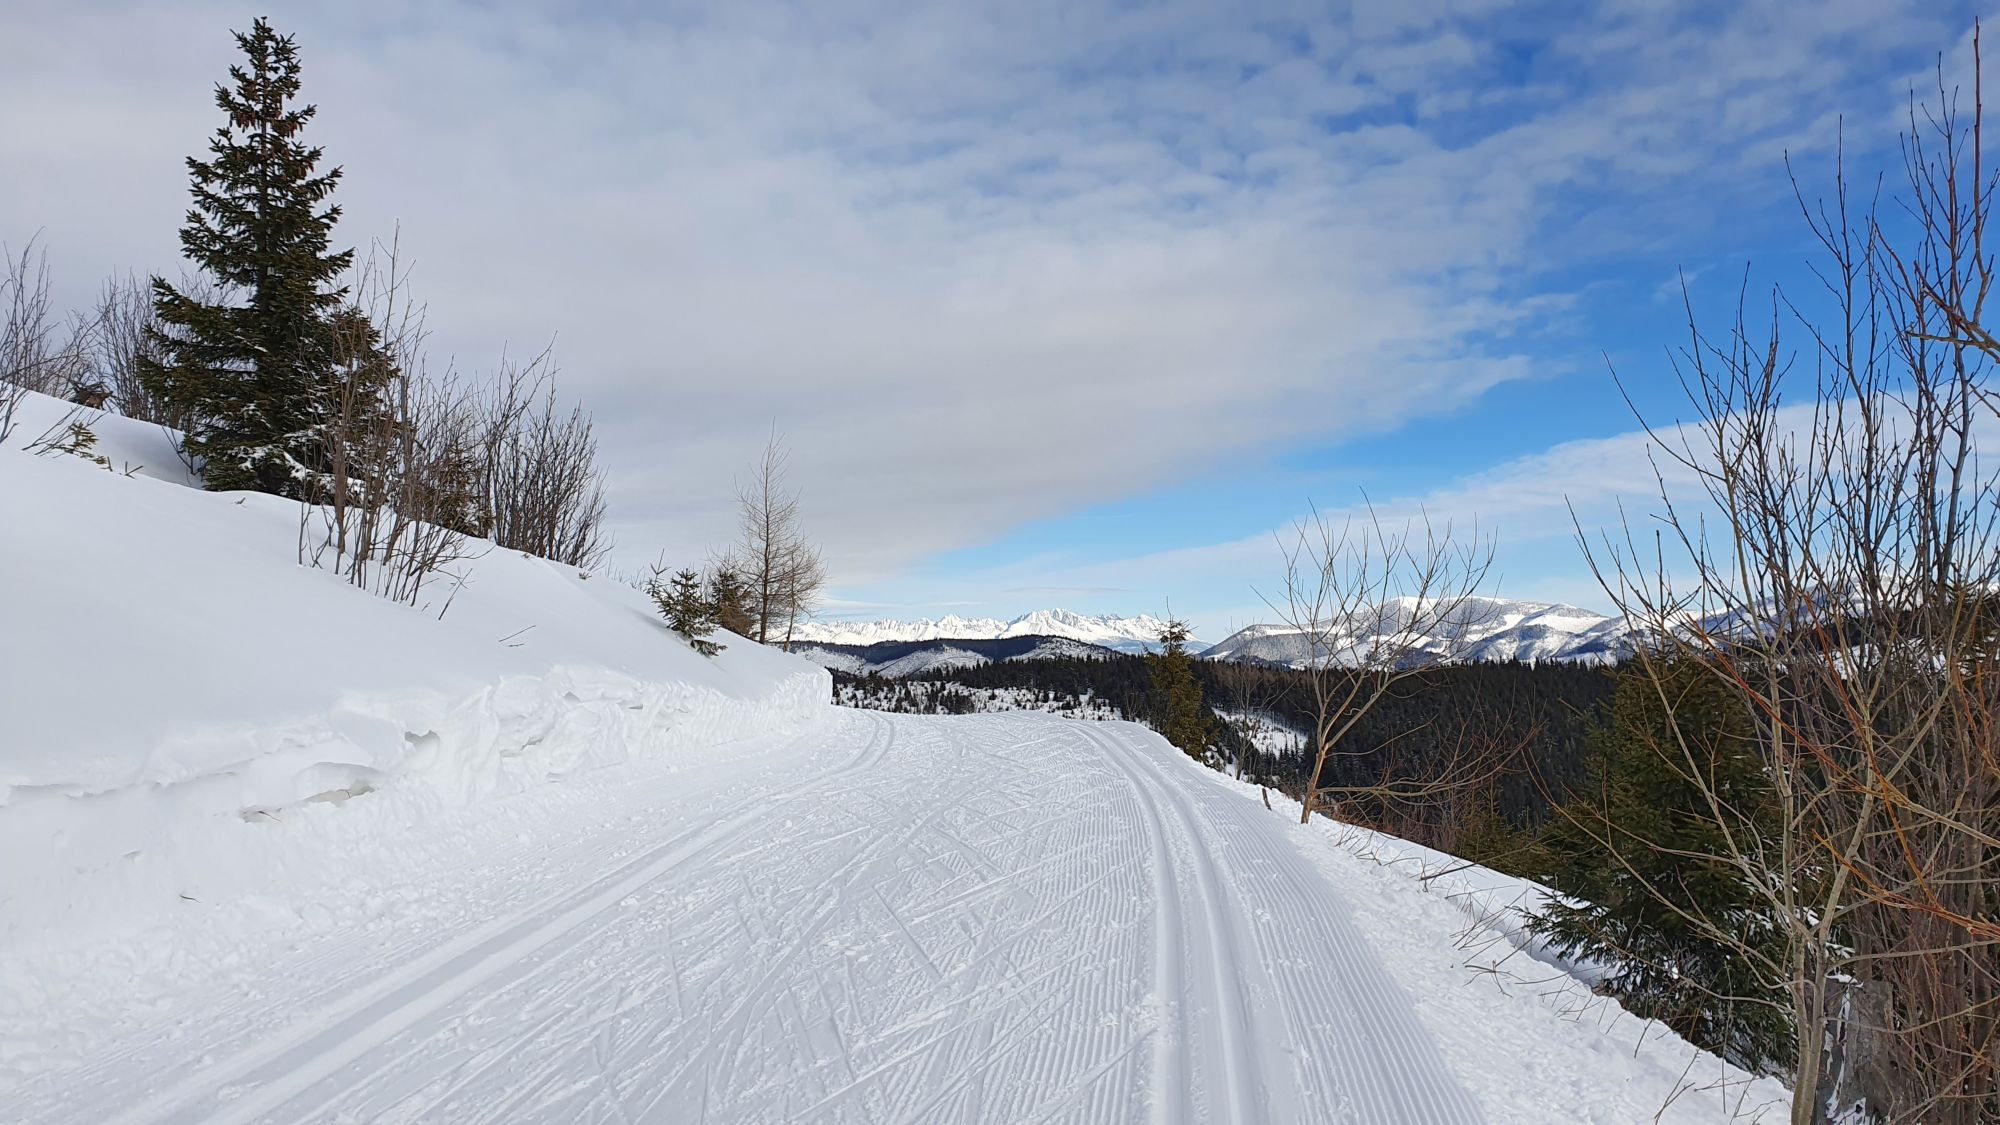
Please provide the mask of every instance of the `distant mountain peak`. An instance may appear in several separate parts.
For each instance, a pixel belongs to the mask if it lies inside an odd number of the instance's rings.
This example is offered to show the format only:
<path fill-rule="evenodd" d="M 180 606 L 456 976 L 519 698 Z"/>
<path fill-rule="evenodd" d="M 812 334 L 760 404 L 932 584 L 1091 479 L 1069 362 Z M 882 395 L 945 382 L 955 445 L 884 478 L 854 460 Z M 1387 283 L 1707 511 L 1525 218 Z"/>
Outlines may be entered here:
<path fill-rule="evenodd" d="M 1621 657 L 1628 645 L 1624 621 L 1565 604 L 1477 596 L 1464 599 L 1440 626 L 1439 635 L 1417 638 L 1417 658 L 1462 662 L 1501 661 L 1605 663 Z M 1303 668 L 1313 657 L 1302 632 L 1287 625 L 1263 623 L 1249 626 L 1201 652 L 1205 658 L 1273 663 Z M 1336 632 L 1332 662 L 1341 663 L 1345 654 L 1368 651 L 1371 641 L 1401 629 L 1419 603 L 1413 598 L 1395 598 L 1360 616 L 1345 629 Z"/>

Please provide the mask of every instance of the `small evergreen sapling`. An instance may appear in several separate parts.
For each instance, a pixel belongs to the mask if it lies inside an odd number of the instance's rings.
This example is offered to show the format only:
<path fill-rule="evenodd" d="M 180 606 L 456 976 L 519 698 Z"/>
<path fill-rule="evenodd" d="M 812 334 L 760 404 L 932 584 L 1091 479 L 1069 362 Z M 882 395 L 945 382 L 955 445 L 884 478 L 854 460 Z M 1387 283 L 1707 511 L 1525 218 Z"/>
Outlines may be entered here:
<path fill-rule="evenodd" d="M 712 658 L 725 647 L 709 638 L 716 626 L 716 611 L 714 603 L 704 594 L 700 576 L 692 570 L 682 568 L 668 581 L 662 582 L 657 574 L 649 582 L 647 592 L 652 597 L 671 630 L 683 637 L 697 652 Z"/>

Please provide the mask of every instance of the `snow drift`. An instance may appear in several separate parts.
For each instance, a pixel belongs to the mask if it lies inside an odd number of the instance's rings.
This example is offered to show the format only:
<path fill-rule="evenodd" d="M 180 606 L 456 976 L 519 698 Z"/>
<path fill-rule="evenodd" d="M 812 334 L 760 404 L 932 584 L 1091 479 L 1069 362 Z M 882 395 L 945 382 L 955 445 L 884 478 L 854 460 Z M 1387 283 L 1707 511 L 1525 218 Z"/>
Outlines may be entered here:
<path fill-rule="evenodd" d="M 432 578 L 417 606 L 393 603 L 298 562 L 299 505 L 267 495 L 200 492 L 176 457 L 171 434 L 116 416 L 83 412 L 111 469 L 71 455 L 24 448 L 71 413 L 66 404 L 31 395 L 0 451 L 0 581 L 7 643 L 0 647 L 0 854 L 0 944 L 43 939 L 77 925 L 132 917 L 147 899 L 175 900 L 194 882 L 248 878 L 312 815 L 364 797 L 381 831 L 420 821 L 440 807 L 483 800 L 635 757 L 670 754 L 799 725 L 829 707 L 829 678 L 821 668 L 731 636 L 719 658 L 703 658 L 665 628 L 642 593 L 609 579 L 479 542 L 471 559 Z"/>

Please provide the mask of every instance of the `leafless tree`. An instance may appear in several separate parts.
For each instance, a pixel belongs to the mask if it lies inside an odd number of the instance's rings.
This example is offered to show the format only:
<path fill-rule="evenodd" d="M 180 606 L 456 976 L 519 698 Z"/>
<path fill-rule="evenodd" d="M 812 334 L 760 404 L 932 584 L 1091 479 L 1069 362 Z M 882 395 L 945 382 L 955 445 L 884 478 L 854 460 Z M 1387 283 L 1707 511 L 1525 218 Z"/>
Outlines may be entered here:
<path fill-rule="evenodd" d="M 552 353 L 546 349 L 523 367 L 503 359 L 497 380 L 480 401 L 479 446 L 485 456 L 480 477 L 480 500 L 489 535 L 497 545 L 580 567 L 595 567 L 611 549 L 604 525 L 606 510 L 604 475 L 595 458 L 597 450 L 592 418 L 579 405 L 561 409 L 555 393 Z"/>
<path fill-rule="evenodd" d="M 324 442 L 327 464 L 302 509 L 301 561 L 334 568 L 358 586 L 399 601 L 417 605 L 429 579 L 468 555 L 479 458 L 476 414 L 451 374 L 433 378 L 424 366 L 425 310 L 411 301 L 397 243 L 375 246 L 348 287 L 361 303 L 334 316 L 336 380 Z"/>
<path fill-rule="evenodd" d="M 798 516 L 798 495 L 785 482 L 787 455 L 779 437 L 774 434 L 769 440 L 751 481 L 739 488 L 741 538 L 732 565 L 747 580 L 749 609 L 757 641 L 768 644 L 778 640 L 789 650 L 797 623 L 811 615 L 824 581 L 824 568 L 818 552 L 804 537 Z"/>
<path fill-rule="evenodd" d="M 173 430 L 185 430 L 186 419 L 146 389 L 138 375 L 140 364 L 153 347 L 151 332 L 158 329 L 151 287 L 133 275 L 109 278 L 102 287 L 93 317 L 95 332 L 91 360 L 96 382 L 105 390 L 108 407 L 123 416 L 164 426 Z M 185 275 L 179 290 L 206 301 L 216 285 L 203 272 Z"/>
<path fill-rule="evenodd" d="M 27 388 L 10 380 L 0 380 L 0 443 L 6 442 L 16 431 L 20 404 L 26 398 Z"/>
<path fill-rule="evenodd" d="M 1306 822 L 1324 798 L 1338 798 L 1348 787 L 1320 788 L 1330 758 L 1343 754 L 1341 743 L 1362 719 L 1402 681 L 1426 664 L 1454 659 L 1462 652 L 1471 601 L 1492 564 L 1492 545 L 1475 537 L 1461 542 L 1422 515 L 1399 526 L 1387 524 L 1371 505 L 1364 513 L 1333 521 L 1315 509 L 1293 527 L 1290 542 L 1280 541 L 1286 565 L 1282 594 L 1264 599 L 1296 638 L 1300 666 L 1305 673 L 1315 718 L 1311 744 L 1314 760 L 1301 797 L 1301 823 Z"/>
<path fill-rule="evenodd" d="M 1852 201 L 1842 173 L 1829 200 L 1799 200 L 1819 244 L 1817 294 L 1774 293 L 1768 317 L 1753 323 L 1744 298 L 1726 332 L 1706 334 L 1689 311 L 1689 344 L 1675 357 L 1695 420 L 1654 434 L 1657 448 L 1696 489 L 1687 495 L 1662 484 L 1656 536 L 1625 535 L 1588 546 L 1601 579 L 1644 642 L 1639 652 L 1666 699 L 1667 668 L 1691 662 L 1743 699 L 1757 726 L 1755 745 L 1776 806 L 1769 820 L 1747 816 L 1703 776 L 1697 731 L 1677 731 L 1664 750 L 1701 793 L 1723 854 L 1698 858 L 1734 866 L 1761 895 L 1777 941 L 1736 941 L 1737 952 L 1783 988 L 1799 1044 L 1791 1121 L 1814 1125 L 1859 1102 L 1878 1120 L 1951 1124 L 2000 1121 L 2000 748 L 1993 737 L 2000 678 L 2000 481 L 1978 445 L 1993 423 L 1995 342 L 1982 319 L 1993 263 L 1983 237 L 1996 177 L 1983 161 L 1979 86 L 1965 109 L 1940 79 L 1934 103 L 1912 107 L 1899 214 L 1888 218 Z M 1741 926 L 1675 904 L 1701 930 L 1726 943 Z"/>
<path fill-rule="evenodd" d="M 75 315 L 64 317 L 54 308 L 46 251 L 38 250 L 32 238 L 17 255 L 0 246 L 0 258 L 4 258 L 4 275 L 0 275 L 0 381 L 31 391 L 68 400 L 93 397 L 95 389 L 91 374 L 93 326 L 88 318 Z"/>

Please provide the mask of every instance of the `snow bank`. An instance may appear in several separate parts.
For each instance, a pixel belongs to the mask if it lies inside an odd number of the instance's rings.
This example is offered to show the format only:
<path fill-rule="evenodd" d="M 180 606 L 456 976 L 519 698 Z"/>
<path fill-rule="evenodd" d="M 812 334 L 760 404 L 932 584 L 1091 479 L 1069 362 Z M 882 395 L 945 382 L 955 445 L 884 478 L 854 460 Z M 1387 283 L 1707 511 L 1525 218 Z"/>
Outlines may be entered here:
<path fill-rule="evenodd" d="M 304 807 L 370 804 L 383 832 L 415 827 L 441 807 L 483 800 L 643 756 L 677 753 L 806 723 L 830 704 L 828 674 L 811 664 L 731 636 L 719 658 L 703 658 L 663 626 L 644 595 L 611 579 L 490 546 L 433 580 L 416 606 L 393 603 L 297 563 L 300 507 L 269 496 L 193 489 L 166 432 L 114 416 L 83 413 L 115 471 L 67 454 L 30 455 L 23 447 L 69 413 L 64 404 L 31 396 L 0 454 L 0 604 L 6 641 L 0 648 L 0 855 L 0 943 L 41 940 L 124 915 L 146 900 L 229 870 L 245 880 Z"/>

